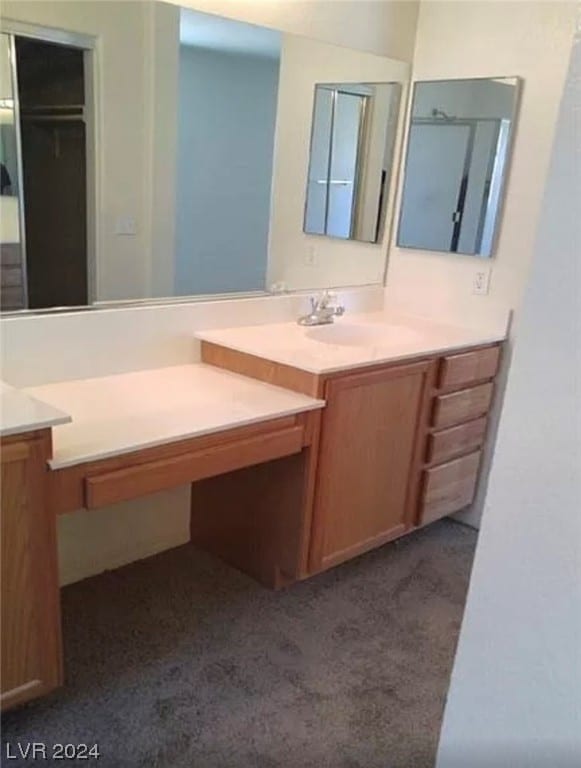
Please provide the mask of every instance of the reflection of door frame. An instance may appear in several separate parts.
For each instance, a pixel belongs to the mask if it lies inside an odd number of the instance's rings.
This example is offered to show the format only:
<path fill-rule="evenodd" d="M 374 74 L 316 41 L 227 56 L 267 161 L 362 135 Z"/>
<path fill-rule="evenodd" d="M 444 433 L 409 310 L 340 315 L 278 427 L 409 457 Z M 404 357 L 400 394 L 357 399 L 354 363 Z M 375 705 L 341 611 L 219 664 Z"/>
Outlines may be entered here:
<path fill-rule="evenodd" d="M 2 26 L 0 32 L 8 35 L 8 41 L 10 61 L 10 77 L 12 90 L 13 112 L 16 152 L 18 201 L 18 212 L 21 266 L 22 294 L 22 302 L 24 310 L 28 308 L 28 285 L 25 218 L 24 211 L 23 178 L 22 149 L 20 123 L 20 105 L 17 76 L 17 65 L 14 35 L 6 32 Z"/>
<path fill-rule="evenodd" d="M 316 87 L 331 92 L 331 109 L 329 135 L 329 143 L 327 155 L 327 170 L 326 177 L 318 182 L 325 185 L 325 204 L 323 228 L 322 235 L 344 240 L 353 238 L 357 210 L 359 203 L 359 188 L 361 181 L 361 160 L 364 140 L 368 129 L 370 94 L 363 93 L 358 90 L 351 90 L 343 86 L 328 84 L 317 84 Z M 334 135 L 337 100 L 339 95 L 353 96 L 359 98 L 359 117 L 354 177 L 352 198 L 351 215 L 349 226 L 349 236 L 345 238 L 340 236 L 328 234 L 329 205 L 331 188 L 333 184 L 344 184 L 343 180 L 333 180 L 331 176 L 334 144 Z M 303 221 L 306 222 L 308 202 L 308 179 L 305 201 Z M 313 114 L 313 120 L 312 133 L 314 128 L 316 104 L 316 90 L 315 93 L 315 104 Z M 311 137 L 311 146 L 309 157 L 312 150 L 313 133 Z"/>
<path fill-rule="evenodd" d="M 469 134 L 464 162 L 464 167 L 453 220 L 454 224 L 450 248 L 447 252 L 457 253 L 468 187 L 469 178 L 473 155 L 476 131 L 479 123 L 495 123 L 497 127 L 487 173 L 491 178 L 489 194 L 483 197 L 480 213 L 474 254 L 478 254 L 482 244 L 487 219 L 490 215 L 491 198 L 494 193 L 494 201 L 498 201 L 500 184 L 499 177 L 504 168 L 504 148 L 500 171 L 498 167 L 499 149 L 502 137 L 506 145 L 510 122 L 496 118 L 479 117 L 475 118 L 460 118 L 446 119 L 430 117 L 416 117 L 411 120 L 411 124 L 429 125 L 442 127 L 451 126 L 465 126 L 469 128 Z M 506 123 L 503 133 L 502 123 Z"/>
<path fill-rule="evenodd" d="M 87 300 L 89 305 L 96 301 L 98 255 L 99 251 L 99 212 L 101 167 L 99 163 L 100 154 L 98 150 L 100 142 L 98 117 L 100 113 L 99 107 L 98 68 L 98 40 L 94 36 L 5 19 L 1 19 L 0 31 L 12 36 L 10 43 L 13 60 L 12 72 L 16 81 L 16 76 L 15 36 L 33 39 L 80 49 L 84 51 L 85 105 L 86 161 L 86 214 L 87 236 L 86 248 L 87 264 Z M 24 244 L 26 236 L 24 217 L 24 207 L 22 179 L 22 159 L 20 141 L 20 113 L 15 110 L 15 118 L 18 122 L 17 132 L 19 167 L 19 187 L 22 199 L 20 203 L 21 217 L 21 237 Z M 15 105 L 19 104 L 17 84 L 14 95 Z M 28 309 L 28 287 L 26 283 L 26 304 Z"/>
<path fill-rule="evenodd" d="M 414 118 L 411 125 L 416 124 L 443 128 L 448 127 L 467 127 L 469 131 L 466 147 L 462 173 L 455 209 L 452 215 L 453 226 L 450 246 L 447 252 L 456 253 L 458 248 L 464 211 L 464 207 L 468 188 L 469 174 L 472 161 L 475 134 L 476 130 L 476 120 L 470 119 L 457 119 L 449 120 L 429 117 L 430 118 Z"/>

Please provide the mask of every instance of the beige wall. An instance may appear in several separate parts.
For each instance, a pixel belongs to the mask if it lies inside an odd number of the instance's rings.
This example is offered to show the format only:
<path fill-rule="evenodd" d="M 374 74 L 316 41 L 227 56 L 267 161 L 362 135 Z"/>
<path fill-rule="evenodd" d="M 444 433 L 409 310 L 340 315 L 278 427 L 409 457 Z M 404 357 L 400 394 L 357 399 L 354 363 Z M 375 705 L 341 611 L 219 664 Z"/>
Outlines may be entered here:
<path fill-rule="evenodd" d="M 283 39 L 280 68 L 277 119 L 275 139 L 268 277 L 267 285 L 282 282 L 291 290 L 382 283 L 384 276 L 388 228 L 381 243 L 363 243 L 303 234 L 304 208 L 308 171 L 314 88 L 317 82 L 404 82 L 404 99 L 406 93 L 405 82 L 409 76 L 409 66 L 405 63 L 384 57 L 351 50 L 292 35 L 285 35 Z M 392 176 L 392 190 L 397 176 L 395 172 Z"/>
<path fill-rule="evenodd" d="M 417 0 L 332 0 L 179 0 L 176 4 L 254 24 L 266 26 L 282 31 L 410 62 L 413 56 L 416 24 L 419 4 Z"/>
<path fill-rule="evenodd" d="M 394 227 L 387 272 L 386 307 L 404 306 L 411 311 L 434 313 L 444 319 L 475 322 L 515 309 L 516 317 L 528 276 L 561 95 L 563 91 L 576 19 L 576 2 L 433 2 L 428 0 L 420 6 L 413 72 L 413 80 L 502 76 L 518 76 L 524 79 L 512 160 L 495 256 L 489 260 L 396 248 L 395 240 L 398 229 Z M 492 268 L 489 296 L 476 296 L 471 293 L 475 271 L 487 265 Z M 487 457 L 483 477 L 473 509 L 462 519 L 473 524 L 479 523 L 486 491 Z M 493 422 L 498 422 L 498 402 Z"/>
<path fill-rule="evenodd" d="M 433 308 L 439 312 L 451 309 L 455 315 L 484 314 L 492 308 L 511 309 L 519 305 L 528 272 L 556 121 L 559 102 L 563 89 L 576 16 L 576 2 L 489 2 L 485 1 L 433 2 L 427 0 L 420 7 L 413 70 L 413 80 L 502 76 L 519 76 L 524 80 L 514 147 L 496 253 L 493 259 L 482 261 L 472 257 L 399 249 L 395 245 L 395 231 L 388 265 L 387 286 L 387 301 L 402 301 L 420 309 Z M 474 272 L 488 262 L 493 268 L 489 296 L 474 296 L 471 292 Z"/>
<path fill-rule="evenodd" d="M 581 421 L 579 414 L 581 383 L 581 319 L 580 282 L 581 229 L 579 223 L 581 192 L 581 35 L 574 48 L 568 84 L 565 90 L 527 288 L 519 318 L 512 365 L 490 485 L 445 712 L 437 768 L 513 768 L 567 768 L 581 765 L 580 691 L 581 685 Z"/>

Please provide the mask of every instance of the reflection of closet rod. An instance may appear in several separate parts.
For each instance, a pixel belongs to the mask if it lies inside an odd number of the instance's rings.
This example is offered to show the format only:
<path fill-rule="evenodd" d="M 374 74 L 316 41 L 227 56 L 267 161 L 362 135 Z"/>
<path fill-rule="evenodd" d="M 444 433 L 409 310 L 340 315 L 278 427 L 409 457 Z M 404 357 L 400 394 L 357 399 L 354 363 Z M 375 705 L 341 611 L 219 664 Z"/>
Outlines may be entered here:
<path fill-rule="evenodd" d="M 71 111 L 82 112 L 84 109 L 84 105 L 80 104 L 71 104 L 69 105 L 47 105 L 31 106 L 25 107 L 22 111 L 26 113 L 30 113 L 34 112 L 39 113 L 49 113 L 52 111 L 57 111 L 61 110 L 66 111 Z"/>
<path fill-rule="evenodd" d="M 21 115 L 21 119 L 24 120 L 34 122 L 68 122 L 72 121 L 79 122 L 85 122 L 85 118 L 80 115 L 47 115 L 43 114 L 33 115 L 28 115 Z"/>

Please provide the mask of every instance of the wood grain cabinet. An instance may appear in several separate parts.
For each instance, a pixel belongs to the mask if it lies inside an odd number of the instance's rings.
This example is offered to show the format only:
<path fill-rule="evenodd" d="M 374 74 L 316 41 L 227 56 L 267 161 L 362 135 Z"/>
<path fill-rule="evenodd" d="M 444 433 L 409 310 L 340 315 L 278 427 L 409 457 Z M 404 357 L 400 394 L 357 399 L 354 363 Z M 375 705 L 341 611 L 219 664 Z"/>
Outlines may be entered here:
<path fill-rule="evenodd" d="M 477 488 L 490 408 L 494 393 L 494 382 L 501 360 L 501 343 L 469 348 L 446 355 L 432 355 L 407 362 L 376 365 L 358 372 L 311 373 L 202 341 L 202 360 L 207 363 L 325 399 L 327 404 L 323 412 L 318 460 L 315 470 L 315 490 L 309 546 L 308 575 L 344 561 L 418 527 L 460 511 L 472 502 Z"/>
<path fill-rule="evenodd" d="M 0 444 L 1 454 L 1 642 L 1 705 L 3 710 L 45 694 L 61 684 L 62 676 L 58 576 L 56 558 L 55 519 L 48 508 L 47 487 L 47 460 L 50 455 L 50 431 L 2 439 Z"/>
<path fill-rule="evenodd" d="M 418 441 L 430 363 L 422 362 L 365 373 L 346 375 L 329 381 L 326 386 L 327 407 L 324 416 L 318 467 L 310 566 L 312 571 L 324 569 L 350 558 L 402 534 L 412 523 L 408 504 L 416 449 Z"/>

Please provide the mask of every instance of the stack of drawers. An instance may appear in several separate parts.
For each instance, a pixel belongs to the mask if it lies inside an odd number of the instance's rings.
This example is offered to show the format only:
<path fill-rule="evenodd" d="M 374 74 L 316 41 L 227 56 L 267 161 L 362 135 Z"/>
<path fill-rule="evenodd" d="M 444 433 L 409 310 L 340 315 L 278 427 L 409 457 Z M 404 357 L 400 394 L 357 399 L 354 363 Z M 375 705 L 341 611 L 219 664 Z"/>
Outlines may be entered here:
<path fill-rule="evenodd" d="M 482 447 L 485 440 L 488 414 L 492 400 L 494 385 L 493 380 L 498 370 L 500 358 L 500 346 L 496 345 L 445 357 L 440 361 L 426 442 L 420 496 L 419 524 L 423 525 L 458 511 L 470 504 L 474 497 L 479 471 Z"/>

